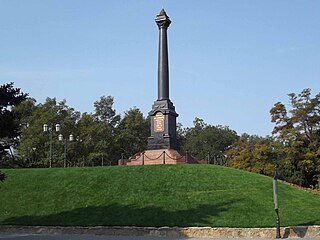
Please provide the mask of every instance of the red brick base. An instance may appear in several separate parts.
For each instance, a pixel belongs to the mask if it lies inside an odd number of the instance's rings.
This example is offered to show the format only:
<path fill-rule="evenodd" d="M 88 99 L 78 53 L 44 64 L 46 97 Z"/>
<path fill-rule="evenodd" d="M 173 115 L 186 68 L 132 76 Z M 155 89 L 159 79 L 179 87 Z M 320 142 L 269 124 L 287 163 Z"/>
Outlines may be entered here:
<path fill-rule="evenodd" d="M 144 152 L 140 153 L 138 153 L 128 159 L 124 160 L 119 160 L 118 163 L 120 165 L 129 165 L 127 166 L 136 165 L 145 165 L 166 164 L 207 164 L 207 161 L 200 161 L 189 155 L 180 153 L 179 151 L 172 149 L 161 149 L 157 150 L 148 150 Z"/>

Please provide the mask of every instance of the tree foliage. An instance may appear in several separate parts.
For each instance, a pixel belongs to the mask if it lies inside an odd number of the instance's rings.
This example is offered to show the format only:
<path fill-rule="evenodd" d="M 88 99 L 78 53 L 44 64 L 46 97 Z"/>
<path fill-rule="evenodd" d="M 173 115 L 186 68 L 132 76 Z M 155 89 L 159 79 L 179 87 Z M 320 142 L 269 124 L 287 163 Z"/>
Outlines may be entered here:
<path fill-rule="evenodd" d="M 13 82 L 5 84 L 4 84 L 0 86 L 0 139 L 2 138 L 6 138 L 13 139 L 18 136 L 19 136 L 19 120 L 18 116 L 16 116 L 12 110 L 12 107 L 19 105 L 22 102 L 27 98 L 27 94 L 20 92 L 22 91 L 18 88 L 14 88 L 12 83 Z"/>
<path fill-rule="evenodd" d="M 227 155 L 230 160 L 229 162 L 229 166 L 236 168 L 245 170 L 261 174 L 268 175 L 272 175 L 274 168 L 274 158 L 273 143 L 273 139 L 269 137 L 262 137 L 255 135 L 242 134 L 240 137 L 232 146 L 227 152 Z"/>
<path fill-rule="evenodd" d="M 207 124 L 201 119 L 195 117 L 194 123 L 194 127 L 185 130 L 185 138 L 183 146 L 183 150 L 187 151 L 194 156 L 199 159 L 203 160 L 207 159 L 208 155 L 212 157 L 223 157 L 226 151 L 233 143 L 237 138 L 236 132 L 232 130 L 225 126 L 214 126 Z"/>
<path fill-rule="evenodd" d="M 271 120 L 275 125 L 272 132 L 273 136 L 264 138 L 257 136 L 242 135 L 239 139 L 228 152 L 228 156 L 230 159 L 230 165 L 234 167 L 272 176 L 273 165 L 278 164 L 278 170 L 279 178 L 305 187 L 315 187 L 319 184 L 320 172 L 320 93 L 312 98 L 310 89 L 304 89 L 301 93 L 297 94 L 293 93 L 288 94 L 290 102 L 288 107 L 281 102 L 277 102 L 270 111 L 271 116 Z"/>
<path fill-rule="evenodd" d="M 283 176 L 290 181 L 307 187 L 316 185 L 318 181 L 320 172 L 320 92 L 314 97 L 311 96 L 311 89 L 304 89 L 301 93 L 297 94 L 293 93 L 288 94 L 290 102 L 290 107 L 288 111 L 285 105 L 279 102 L 278 101 L 270 111 L 272 122 L 276 123 L 272 133 L 275 137 L 283 146 L 283 152 L 282 166 Z"/>
<path fill-rule="evenodd" d="M 12 109 L 20 104 L 27 98 L 27 94 L 23 93 L 19 88 L 14 88 L 12 81 L 11 83 L 4 84 L 0 86 L 0 165 L 4 161 L 8 160 L 7 156 L 9 151 L 12 154 L 11 148 L 17 143 L 17 139 L 20 135 L 20 116 L 15 113 Z M 1 178 L 2 182 L 6 177 L 0 171 Z M 14 159 L 10 158 L 11 162 Z"/>
<path fill-rule="evenodd" d="M 0 86 L 0 165 L 3 160 L 6 160 L 5 156 L 8 154 L 8 150 L 11 151 L 11 147 L 17 142 L 16 139 L 20 134 L 20 121 L 19 116 L 15 114 L 12 110 L 13 107 L 17 106 L 27 98 L 27 94 L 21 92 L 20 88 L 14 88 L 12 81 L 11 83 L 4 84 Z M 5 174 L 0 172 L 0 182 L 4 181 L 7 176 Z"/>
<path fill-rule="evenodd" d="M 65 100 L 59 102 L 54 98 L 47 98 L 44 104 L 36 104 L 35 100 L 30 99 L 26 101 L 18 107 L 13 110 L 23 116 L 22 121 L 26 123 L 21 128 L 22 133 L 19 146 L 17 148 L 20 166 L 29 167 L 44 167 L 48 166 L 49 160 L 50 138 L 50 132 L 43 132 L 43 125 L 47 124 L 52 132 L 52 143 L 53 149 L 52 153 L 54 166 L 63 166 L 63 152 L 64 147 L 63 142 L 58 141 L 58 135 L 61 134 L 66 139 L 70 134 L 77 135 L 76 124 L 80 117 L 80 113 L 71 108 L 67 105 Z M 61 132 L 55 132 L 55 125 L 60 123 L 61 127 Z"/>
<path fill-rule="evenodd" d="M 39 104 L 33 99 L 28 99 L 19 105 L 14 107 L 13 111 L 17 116 L 21 116 L 20 121 L 26 124 L 20 126 L 21 135 L 18 146 L 16 149 L 16 161 L 9 160 L 1 162 L 0 166 L 5 167 L 49 167 L 50 133 L 43 132 L 43 125 L 46 124 L 52 129 L 52 167 L 62 167 L 64 163 L 64 150 L 66 146 L 67 166 L 86 166 L 109 165 L 116 164 L 118 159 L 120 159 L 122 154 L 127 157 L 146 148 L 147 138 L 149 135 L 150 123 L 149 119 L 144 118 L 139 109 L 133 108 L 126 112 L 123 118 L 117 114 L 113 107 L 114 101 L 112 96 L 102 96 L 99 100 L 94 103 L 95 111 L 92 113 L 85 113 L 81 114 L 74 109 L 68 106 L 65 100 L 59 102 L 54 98 L 47 98 L 45 102 Z M 55 131 L 55 124 L 60 124 L 61 128 L 60 132 Z M 62 142 L 57 139 L 60 134 L 65 138 Z M 71 133 L 74 139 L 73 141 L 68 141 Z"/>
<path fill-rule="evenodd" d="M 138 108 L 131 108 L 129 111 L 125 112 L 125 114 L 119 125 L 116 138 L 117 145 L 126 158 L 135 154 L 135 153 L 144 151 L 147 147 L 147 139 L 150 135 L 150 122 L 149 118 L 146 119 Z"/>

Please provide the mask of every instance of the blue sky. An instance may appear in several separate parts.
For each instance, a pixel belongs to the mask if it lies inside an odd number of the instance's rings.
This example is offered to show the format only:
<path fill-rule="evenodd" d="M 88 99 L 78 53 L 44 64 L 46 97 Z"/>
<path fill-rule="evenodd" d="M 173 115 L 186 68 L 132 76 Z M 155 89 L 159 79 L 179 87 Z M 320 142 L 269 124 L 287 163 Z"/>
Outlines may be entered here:
<path fill-rule="evenodd" d="M 273 125 L 270 121 L 269 109 L 278 101 L 288 104 L 287 94 L 291 92 L 299 93 L 303 88 L 311 88 L 314 95 L 320 91 L 320 1 L 316 0 L 192 0 L 56 0 L 0 0 L 0 84 L 12 81 L 40 103 L 45 101 L 46 97 L 55 97 L 59 100 L 66 99 L 69 106 L 81 112 L 92 112 L 94 102 L 104 95 L 112 95 L 115 99 L 115 108 L 120 114 L 136 105 L 146 116 L 157 97 L 157 66 L 158 32 L 154 19 L 163 6 L 172 21 L 169 30 L 170 97 L 180 115 L 177 120 L 187 127 L 191 126 L 195 117 L 203 118 L 205 122 L 215 125 L 226 125 L 240 134 L 245 132 L 251 134 L 270 135 Z"/>

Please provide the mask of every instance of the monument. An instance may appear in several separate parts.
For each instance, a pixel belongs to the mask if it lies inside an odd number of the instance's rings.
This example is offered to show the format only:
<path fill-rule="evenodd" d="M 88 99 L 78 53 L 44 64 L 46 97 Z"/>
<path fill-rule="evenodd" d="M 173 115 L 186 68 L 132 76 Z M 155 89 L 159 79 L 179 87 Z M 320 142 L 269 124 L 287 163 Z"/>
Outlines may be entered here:
<path fill-rule="evenodd" d="M 176 117 L 179 115 L 175 112 L 175 108 L 169 97 L 169 74 L 168 51 L 167 34 L 167 30 L 171 22 L 163 8 L 160 13 L 155 20 L 158 26 L 159 30 L 159 39 L 158 62 L 158 98 L 153 104 L 151 112 L 148 113 L 151 118 L 151 135 L 148 140 L 148 150 L 165 149 L 177 149 L 176 134 Z"/>
<path fill-rule="evenodd" d="M 178 151 L 176 131 L 176 119 L 178 115 L 175 110 L 175 108 L 169 97 L 169 74 L 168 51 L 167 30 L 170 25 L 171 21 L 163 8 L 155 20 L 159 30 L 158 68 L 158 99 L 153 103 L 152 109 L 149 113 L 151 120 L 151 135 L 148 139 L 148 149 L 144 152 L 138 153 L 126 160 L 119 160 L 119 165 L 132 165 L 167 164 L 203 163 L 207 161 L 197 161 L 192 157 Z"/>

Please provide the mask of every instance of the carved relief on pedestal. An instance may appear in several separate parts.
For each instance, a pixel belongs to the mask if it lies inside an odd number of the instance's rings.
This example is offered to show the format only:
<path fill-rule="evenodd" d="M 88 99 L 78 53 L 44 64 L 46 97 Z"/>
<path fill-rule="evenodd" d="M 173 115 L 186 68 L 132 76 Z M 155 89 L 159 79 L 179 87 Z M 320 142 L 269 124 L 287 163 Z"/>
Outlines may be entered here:
<path fill-rule="evenodd" d="M 154 132 L 164 132 L 164 122 L 165 116 L 160 112 L 158 112 L 154 117 Z"/>

